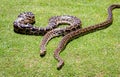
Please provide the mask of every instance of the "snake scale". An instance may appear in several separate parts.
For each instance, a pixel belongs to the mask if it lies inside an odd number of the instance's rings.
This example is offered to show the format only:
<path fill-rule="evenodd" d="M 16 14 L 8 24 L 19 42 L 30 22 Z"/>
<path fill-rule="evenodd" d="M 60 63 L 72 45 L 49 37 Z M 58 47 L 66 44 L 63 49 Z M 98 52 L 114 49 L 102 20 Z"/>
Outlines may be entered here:
<path fill-rule="evenodd" d="M 33 26 L 35 22 L 35 17 L 33 13 L 32 12 L 28 12 L 20 13 L 22 14 L 18 15 L 18 18 L 14 21 L 13 26 L 14 24 L 14 30 L 16 33 L 32 35 L 44 35 L 42 42 L 40 46 L 41 49 L 40 54 L 42 56 L 44 56 L 46 51 L 45 47 L 49 40 L 54 37 L 57 36 L 63 35 L 63 37 L 59 44 L 58 45 L 58 46 L 54 52 L 54 58 L 59 62 L 57 66 L 57 69 L 61 69 L 64 64 L 64 62 L 60 56 L 59 57 L 60 52 L 64 49 L 67 43 L 74 38 L 79 37 L 86 34 L 97 31 L 103 29 L 107 28 L 108 27 L 112 24 L 113 21 L 112 10 L 116 8 L 120 8 L 120 5 L 118 4 L 112 4 L 114 5 L 110 5 L 108 9 L 108 16 L 106 20 L 105 21 L 98 24 L 93 25 L 85 28 L 81 28 L 81 21 L 76 17 L 67 15 L 59 16 L 55 16 L 50 18 L 49 20 L 49 24 L 45 28 L 39 27 L 37 27 Z M 61 24 L 67 24 L 70 26 L 63 28 L 56 28 Z"/>
<path fill-rule="evenodd" d="M 70 40 L 76 37 L 79 37 L 86 34 L 96 31 L 109 27 L 112 23 L 113 21 L 113 15 L 112 17 L 113 13 L 112 15 L 112 10 L 116 8 L 120 8 L 120 5 L 118 4 L 114 4 L 110 6 L 109 5 L 108 12 L 108 17 L 106 21 L 105 19 L 105 21 L 98 24 L 93 25 L 85 28 L 79 29 L 75 31 L 71 32 L 63 37 L 59 44 L 58 45 L 57 49 L 54 51 L 54 56 L 56 60 L 58 60 L 59 63 L 58 64 L 57 68 L 60 69 L 61 69 L 64 64 L 64 61 L 60 58 L 59 54 L 66 45 Z"/>
<path fill-rule="evenodd" d="M 48 24 L 49 25 L 45 27 L 45 28 L 33 26 L 35 23 L 35 15 L 31 12 L 23 12 L 25 13 L 20 13 L 17 18 L 13 23 L 14 28 L 14 32 L 21 34 L 32 35 L 44 35 L 49 31 L 55 29 L 53 28 L 57 28 L 60 24 L 67 24 L 71 26 L 69 27 L 64 28 L 66 29 L 62 28 L 64 29 L 60 29 L 60 31 L 56 31 L 59 33 L 56 35 L 64 35 L 70 32 L 71 31 L 75 30 L 79 28 L 81 28 L 81 21 L 76 17 L 67 15 L 59 16 L 55 16 L 50 18 Z"/>

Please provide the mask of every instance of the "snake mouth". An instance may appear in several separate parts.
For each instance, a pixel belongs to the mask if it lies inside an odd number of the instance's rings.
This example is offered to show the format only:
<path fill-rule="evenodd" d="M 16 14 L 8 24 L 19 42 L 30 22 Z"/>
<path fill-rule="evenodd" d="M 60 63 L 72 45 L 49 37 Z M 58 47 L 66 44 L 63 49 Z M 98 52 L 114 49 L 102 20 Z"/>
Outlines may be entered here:
<path fill-rule="evenodd" d="M 57 66 L 57 70 L 60 70 L 64 65 L 64 61 L 60 61 Z"/>
<path fill-rule="evenodd" d="M 43 57 L 45 56 L 46 52 L 47 51 L 40 51 L 40 56 Z"/>

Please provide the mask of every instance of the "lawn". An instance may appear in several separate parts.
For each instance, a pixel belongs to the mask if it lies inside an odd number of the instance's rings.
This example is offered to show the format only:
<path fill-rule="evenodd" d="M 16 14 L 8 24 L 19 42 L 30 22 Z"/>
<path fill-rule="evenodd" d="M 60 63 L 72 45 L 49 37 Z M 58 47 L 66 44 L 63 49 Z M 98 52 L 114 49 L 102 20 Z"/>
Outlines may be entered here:
<path fill-rule="evenodd" d="M 47 26 L 48 22 L 48 19 L 53 16 L 60 15 L 72 15 L 77 17 L 81 19 L 82 23 L 82 26 L 85 27 L 102 22 L 103 21 L 107 18 L 107 10 L 108 6 L 114 3 L 119 3 L 120 5 L 120 0 L 102 0 L 104 1 L 98 0 L 44 0 L 1 0 L 0 3 L 0 77 L 119 77 L 120 75 L 120 9 L 114 9 L 113 14 L 114 20 L 112 25 L 106 29 L 92 33 L 89 34 L 78 38 L 72 41 L 68 44 L 66 48 L 60 55 L 64 60 L 65 64 L 61 70 L 57 70 L 56 67 L 58 62 L 54 59 L 53 54 L 53 53 L 62 37 L 58 37 L 53 39 L 48 43 L 47 48 L 47 53 L 45 57 L 41 58 L 39 55 L 39 46 L 43 36 L 22 35 L 14 33 L 13 28 L 13 22 L 17 17 L 18 14 L 25 11 L 30 11 L 34 13 L 36 17 L 36 26 L 40 26 L 43 27 Z"/>

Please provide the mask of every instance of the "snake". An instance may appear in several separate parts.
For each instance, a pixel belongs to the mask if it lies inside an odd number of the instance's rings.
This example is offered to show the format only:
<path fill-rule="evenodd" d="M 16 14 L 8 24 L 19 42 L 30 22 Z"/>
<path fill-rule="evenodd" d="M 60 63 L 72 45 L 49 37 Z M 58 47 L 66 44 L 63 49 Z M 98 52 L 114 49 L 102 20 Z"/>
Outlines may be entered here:
<path fill-rule="evenodd" d="M 54 37 L 58 36 L 63 35 L 63 37 L 59 44 L 58 45 L 58 46 L 54 52 L 54 57 L 58 62 L 57 69 L 61 69 L 64 64 L 64 62 L 60 56 L 60 52 L 65 48 L 68 42 L 77 37 L 79 37 L 86 34 L 100 30 L 101 30 L 108 27 L 112 24 L 113 20 L 113 17 L 112 10 L 116 8 L 120 8 L 120 5 L 118 4 L 114 4 L 110 6 L 109 5 L 108 12 L 108 16 L 106 20 L 105 21 L 98 24 L 93 25 L 85 28 L 81 28 L 81 20 L 74 16 L 65 15 L 59 16 L 55 16 L 50 18 L 48 24 L 48 26 L 44 27 L 46 28 L 33 26 L 35 23 L 35 16 L 32 12 L 28 12 L 20 13 L 15 21 L 13 22 L 14 32 L 21 34 L 32 35 L 44 35 L 42 42 L 40 46 L 41 49 L 40 54 L 41 56 L 45 55 L 46 49 L 46 45 L 49 41 L 51 39 Z M 56 28 L 61 24 L 68 24 L 69 26 L 70 27 L 60 28 Z"/>
<path fill-rule="evenodd" d="M 81 23 L 80 19 L 79 19 L 76 17 L 74 16 L 64 15 L 62 16 L 55 16 L 51 18 L 54 20 L 59 24 L 59 23 L 62 24 L 67 24 L 70 26 L 63 28 L 57 28 L 52 30 L 48 32 L 43 36 L 43 40 L 41 41 L 40 50 L 41 48 L 40 52 L 40 56 L 44 56 L 46 53 L 46 46 L 49 41 L 54 37 L 62 35 L 60 36 L 64 36 L 69 33 L 78 29 L 83 28 L 81 27 Z"/>
<path fill-rule="evenodd" d="M 46 28 L 34 26 L 35 22 L 36 22 L 35 19 L 35 15 L 31 12 L 22 12 L 24 13 L 20 13 L 17 18 L 13 23 L 14 31 L 16 33 L 30 35 L 44 35 L 42 42 L 40 46 L 40 56 L 43 57 L 45 55 L 46 51 L 46 46 L 50 39 L 52 39 L 54 37 L 59 36 L 63 36 L 69 33 L 78 29 L 82 28 L 81 20 L 78 18 L 77 17 L 68 15 L 54 16 L 49 19 L 48 26 L 44 27 Z M 56 28 L 60 25 L 70 25 L 64 28 Z"/>
<path fill-rule="evenodd" d="M 49 19 L 48 26 L 44 27 L 46 28 L 34 26 L 35 22 L 35 15 L 31 12 L 22 12 L 24 13 L 20 13 L 15 21 L 13 22 L 14 32 L 21 34 L 32 35 L 45 35 L 48 31 L 53 30 L 53 29 L 58 27 L 58 26 L 62 24 L 67 24 L 71 26 L 64 28 L 67 30 L 63 30 L 59 28 L 61 31 L 59 31 L 58 30 L 57 35 L 64 35 L 70 32 L 71 31 L 70 29 L 74 30 L 75 29 L 81 28 L 81 22 L 77 17 L 68 15 L 56 16 L 54 16 Z"/>
<path fill-rule="evenodd" d="M 46 51 L 46 45 L 49 41 L 49 40 L 53 38 L 53 37 L 60 36 L 60 35 L 63 36 L 67 34 L 80 28 L 81 28 L 81 23 L 80 19 L 76 18 L 78 17 L 68 15 L 54 16 L 49 19 L 48 26 L 45 28 L 33 26 L 35 23 L 35 15 L 31 12 L 23 12 L 25 13 L 21 13 L 17 16 L 19 17 L 14 21 L 13 26 L 14 24 L 14 31 L 17 33 L 23 34 L 34 35 L 45 35 L 43 38 L 40 48 L 41 49 L 40 56 L 44 56 Z M 57 27 L 62 24 L 66 24 L 70 26 L 63 28 L 57 28 Z M 55 28 L 57 29 L 54 29 Z"/>
<path fill-rule="evenodd" d="M 57 47 L 54 52 L 54 58 L 58 61 L 57 68 L 57 69 L 61 69 L 64 64 L 64 62 L 62 58 L 59 56 L 61 55 L 59 55 L 62 50 L 66 47 L 67 43 L 73 39 L 74 39 L 87 34 L 90 33 L 104 29 L 108 27 L 112 24 L 113 20 L 113 16 L 112 11 L 113 9 L 120 8 L 120 4 L 113 4 L 109 6 L 108 9 L 108 16 L 106 20 L 100 23 L 93 25 L 83 28 L 78 29 L 69 33 L 64 36 L 63 37 L 61 41 L 59 43 Z"/>
<path fill-rule="evenodd" d="M 80 19 L 76 18 L 78 17 L 68 15 L 56 16 L 54 16 L 49 19 L 48 26 L 44 28 L 40 27 L 33 26 L 35 23 L 35 15 L 31 12 L 23 12 L 25 13 L 21 13 L 17 16 L 19 17 L 14 21 L 13 26 L 14 24 L 14 32 L 22 34 L 33 35 L 45 35 L 43 38 L 40 48 L 41 49 L 40 56 L 44 56 L 46 51 L 46 46 L 50 39 L 54 38 L 52 37 L 61 36 L 59 35 L 63 36 L 67 34 L 80 28 L 81 28 L 81 23 Z M 66 24 L 70 26 L 64 28 L 57 28 L 59 26 L 60 25 L 62 24 Z M 53 28 L 56 28 L 56 29 Z"/>

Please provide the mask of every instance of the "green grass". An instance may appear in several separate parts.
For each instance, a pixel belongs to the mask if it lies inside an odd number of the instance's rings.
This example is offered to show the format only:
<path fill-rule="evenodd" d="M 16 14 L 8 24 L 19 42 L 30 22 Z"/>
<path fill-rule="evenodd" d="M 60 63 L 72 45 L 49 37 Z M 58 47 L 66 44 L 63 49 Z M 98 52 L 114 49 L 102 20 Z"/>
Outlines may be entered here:
<path fill-rule="evenodd" d="M 53 16 L 58 15 L 71 15 L 76 16 L 82 20 L 82 23 L 83 27 L 89 26 L 104 21 L 107 17 L 107 10 L 108 6 L 114 3 L 119 3 L 120 5 L 120 0 L 102 0 L 104 1 L 98 0 L 44 0 L 46 1 L 38 0 L 1 0 L 0 3 L 0 77 L 116 77 L 120 76 L 120 8 L 119 10 L 117 9 L 113 11 L 114 21 L 112 25 L 109 28 L 89 34 L 82 37 L 80 37 L 70 42 L 67 46 L 65 50 L 61 53 L 61 57 L 64 59 L 65 63 L 64 67 L 59 71 L 56 68 L 57 61 L 53 58 L 53 53 L 62 37 L 55 38 L 51 40 L 47 46 L 47 51 L 48 51 L 45 57 L 43 58 L 39 57 L 39 46 L 41 39 L 42 41 L 43 36 L 36 36 L 22 35 L 14 33 L 13 28 L 13 22 L 16 18 L 19 13 L 22 12 L 26 11 L 30 11 L 34 13 L 36 17 L 36 24 L 34 24 L 38 26 L 45 27 L 48 23 L 48 19 Z"/>

